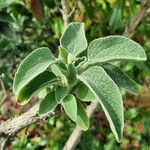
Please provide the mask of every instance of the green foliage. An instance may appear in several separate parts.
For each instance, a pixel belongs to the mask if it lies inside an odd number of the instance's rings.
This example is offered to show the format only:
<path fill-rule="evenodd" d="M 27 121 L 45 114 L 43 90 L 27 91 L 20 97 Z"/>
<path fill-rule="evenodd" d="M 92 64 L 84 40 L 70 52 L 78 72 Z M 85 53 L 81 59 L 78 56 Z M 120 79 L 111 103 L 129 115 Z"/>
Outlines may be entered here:
<path fill-rule="evenodd" d="M 68 84 L 71 86 L 73 86 L 77 84 L 77 80 L 76 76 L 77 72 L 75 66 L 74 68 L 73 64 L 69 64 L 68 66 L 68 70 L 67 74 Z"/>
<path fill-rule="evenodd" d="M 62 105 L 67 115 L 74 121 L 76 121 L 77 117 L 77 106 L 76 97 L 75 99 L 74 95 L 71 95 L 71 94 L 67 96 L 63 99 Z"/>
<path fill-rule="evenodd" d="M 146 60 L 146 56 L 145 52 L 144 52 L 142 47 L 137 43 L 128 38 L 121 36 L 107 36 L 109 37 L 100 38 L 93 41 L 90 44 L 87 51 L 88 63 L 94 63 L 98 62 L 100 63 L 115 60 L 123 60 L 121 59 L 128 60 L 138 60 L 138 61 L 142 60 Z"/>
<path fill-rule="evenodd" d="M 27 103 L 31 96 L 38 90 L 50 85 L 55 83 L 58 82 L 58 78 L 51 72 L 47 71 L 44 71 L 32 80 L 20 90 L 17 96 L 17 101 L 18 103 L 23 104 Z"/>
<path fill-rule="evenodd" d="M 59 49 L 59 53 L 58 58 L 54 57 L 51 52 L 48 48 L 41 48 L 37 49 L 24 59 L 17 71 L 15 76 L 13 90 L 14 88 L 14 93 L 18 96 L 19 92 L 24 93 L 19 100 L 20 101 L 28 101 L 29 97 L 36 91 L 40 91 L 43 87 L 50 90 L 50 92 L 43 100 L 40 105 L 39 113 L 45 113 L 50 111 L 54 109 L 58 101 L 60 105 L 62 105 L 66 113 L 78 126 L 84 130 L 87 130 L 89 126 L 89 120 L 86 113 L 84 108 L 78 100 L 79 99 L 83 101 L 97 100 L 102 107 L 109 122 L 112 131 L 116 138 L 118 142 L 121 142 L 123 133 L 124 123 L 123 103 L 119 87 L 125 88 L 126 90 L 131 92 L 137 95 L 138 89 L 135 83 L 124 73 L 117 67 L 110 64 L 105 63 L 109 61 L 128 59 L 129 60 L 146 60 L 146 56 L 144 51 L 142 47 L 137 43 L 125 37 L 121 36 L 110 36 L 102 38 L 97 39 L 91 42 L 86 52 L 87 43 L 85 36 L 84 27 L 84 23 L 73 22 L 68 25 L 63 34 L 60 40 L 61 46 Z M 45 77 L 48 79 L 41 79 L 46 78 L 40 74 L 47 70 L 51 73 L 52 77 Z M 35 83 L 35 86 L 31 85 Z"/>
<path fill-rule="evenodd" d="M 42 47 L 44 48 L 39 48 L 34 51 L 27 57 L 23 60 L 19 67 L 17 71 L 14 79 L 13 90 L 17 96 L 21 89 L 26 85 L 33 79 L 38 75 L 47 69 L 49 65 L 55 62 L 56 62 L 56 60 L 49 49 Z"/>
<path fill-rule="evenodd" d="M 54 110 L 57 105 L 57 102 L 55 98 L 55 92 L 53 91 L 49 93 L 45 96 L 45 97 L 40 104 L 39 109 L 39 114 L 43 114 L 51 111 Z"/>
<path fill-rule="evenodd" d="M 58 103 L 61 103 L 64 98 L 65 98 L 68 92 L 68 87 L 67 86 L 63 86 L 59 85 L 61 86 L 57 86 L 55 92 L 55 96 Z"/>
<path fill-rule="evenodd" d="M 109 25 L 112 30 L 112 31 L 116 31 L 118 29 L 122 26 L 123 10 L 121 6 L 121 4 L 117 4 L 114 8 L 110 18 Z M 120 3 L 122 3 L 121 1 Z"/>
<path fill-rule="evenodd" d="M 82 101 L 84 101 L 88 102 L 92 101 L 96 99 L 94 95 L 86 85 L 79 83 L 79 84 L 75 92 L 76 92 L 76 97 Z"/>
<path fill-rule="evenodd" d="M 86 49 L 87 45 L 87 43 L 84 30 L 84 24 L 82 23 L 70 23 L 67 28 L 64 32 L 62 37 L 61 38 L 60 42 L 62 47 L 63 47 L 70 53 L 74 55 L 77 55 Z"/>
<path fill-rule="evenodd" d="M 114 65 L 110 64 L 106 64 L 104 65 L 103 66 L 103 67 L 106 72 L 113 80 L 116 84 L 118 86 L 127 90 L 127 91 L 136 95 L 139 93 L 139 89 L 136 83 L 127 75 L 118 67 Z M 127 83 L 129 84 L 126 84 Z"/>
<path fill-rule="evenodd" d="M 0 0 L 0 10 L 16 2 L 18 2 L 18 0 Z"/>
<path fill-rule="evenodd" d="M 122 100 L 121 95 L 118 88 L 114 82 L 106 73 L 102 67 L 95 66 L 90 68 L 84 72 L 78 77 L 83 83 L 89 87 L 89 89 L 93 92 L 97 99 L 100 103 L 105 113 L 110 124 L 111 129 L 119 143 L 121 141 L 123 133 L 124 121 L 123 108 L 123 104 Z"/>
<path fill-rule="evenodd" d="M 85 111 L 85 110 L 80 102 L 77 103 L 78 107 L 78 111 L 77 116 L 76 123 L 81 129 L 85 131 L 88 130 L 90 124 L 89 119 Z"/>
<path fill-rule="evenodd" d="M 7 23 L 12 22 L 13 22 L 13 18 L 7 13 L 2 11 L 0 13 L 0 21 L 3 22 L 9 22 Z"/>

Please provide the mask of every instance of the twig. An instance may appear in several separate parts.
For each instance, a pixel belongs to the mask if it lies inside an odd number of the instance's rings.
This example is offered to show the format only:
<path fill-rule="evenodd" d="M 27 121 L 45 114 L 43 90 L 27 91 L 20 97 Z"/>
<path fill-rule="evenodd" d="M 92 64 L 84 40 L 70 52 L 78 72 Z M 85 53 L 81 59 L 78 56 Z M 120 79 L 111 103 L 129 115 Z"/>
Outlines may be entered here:
<path fill-rule="evenodd" d="M 61 0 L 62 9 L 60 9 L 61 13 L 62 13 L 62 17 L 64 22 L 64 27 L 66 28 L 69 21 L 70 16 L 71 17 L 75 10 L 77 5 L 76 0 L 74 0 L 74 6 L 72 10 L 70 12 L 69 7 L 69 1 L 67 0 Z"/>
<path fill-rule="evenodd" d="M 74 150 L 77 145 L 80 141 L 80 138 L 82 134 L 83 130 L 78 127 L 76 127 L 70 136 L 63 149 L 64 150 Z M 88 106 L 87 105 L 86 111 L 89 118 L 91 118 L 91 117 L 96 109 L 98 105 L 98 101 L 96 101 L 92 103 Z"/>
<path fill-rule="evenodd" d="M 134 36 L 135 32 L 135 30 L 137 27 L 143 20 L 145 18 L 150 14 L 150 0 L 145 0 L 143 4 L 141 5 L 139 10 L 133 17 L 126 26 L 125 30 L 123 35 L 129 38 L 132 38 Z"/>
<path fill-rule="evenodd" d="M 39 108 L 39 105 L 37 104 L 35 105 L 25 113 L 21 115 L 10 120 L 7 120 L 7 121 L 0 124 L 0 150 L 3 150 L 6 142 L 10 139 L 14 137 L 16 133 L 17 133 L 22 129 L 23 129 L 29 125 L 33 123 L 38 122 L 45 119 L 46 118 L 47 118 L 52 114 L 48 113 L 47 113 L 43 115 L 37 115 L 37 112 Z"/>

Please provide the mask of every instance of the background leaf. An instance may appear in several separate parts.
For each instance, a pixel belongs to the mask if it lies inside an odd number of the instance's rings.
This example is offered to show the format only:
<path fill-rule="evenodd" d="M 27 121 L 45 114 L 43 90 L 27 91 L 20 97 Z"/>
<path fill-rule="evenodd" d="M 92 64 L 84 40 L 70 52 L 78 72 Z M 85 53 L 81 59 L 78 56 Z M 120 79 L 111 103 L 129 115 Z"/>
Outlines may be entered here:
<path fill-rule="evenodd" d="M 113 9 L 113 11 L 110 17 L 109 24 L 109 25 L 112 30 L 112 31 L 116 31 L 118 29 L 122 26 L 122 21 L 123 15 L 122 11 L 123 13 L 123 9 L 119 3 L 118 5 L 116 5 Z"/>
<path fill-rule="evenodd" d="M 86 49 L 87 45 L 86 36 L 85 38 L 84 24 L 82 23 L 77 22 L 73 22 L 69 24 L 63 34 L 60 40 L 60 42 L 61 46 L 65 49 L 70 53 L 74 55 L 77 55 Z"/>
<path fill-rule="evenodd" d="M 101 105 L 110 124 L 111 129 L 115 136 L 118 142 L 120 142 L 122 138 L 124 123 L 123 104 L 121 95 L 118 88 L 114 82 L 106 73 L 102 67 L 95 66 L 88 69 L 79 76 L 79 80 L 80 80 L 91 89 L 92 92 L 94 93 Z"/>
<path fill-rule="evenodd" d="M 8 22 L 9 23 L 13 22 L 13 18 L 7 13 L 3 11 L 1 11 L 0 14 L 0 21 L 4 22 Z"/>

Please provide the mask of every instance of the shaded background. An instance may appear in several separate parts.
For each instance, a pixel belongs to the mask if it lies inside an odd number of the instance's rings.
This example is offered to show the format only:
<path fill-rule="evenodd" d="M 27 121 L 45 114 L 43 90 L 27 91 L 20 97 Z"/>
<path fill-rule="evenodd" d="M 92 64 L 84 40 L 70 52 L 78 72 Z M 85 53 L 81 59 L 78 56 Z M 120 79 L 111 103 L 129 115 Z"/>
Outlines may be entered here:
<path fill-rule="evenodd" d="M 35 102 L 34 100 L 25 106 L 20 106 L 15 102 L 15 98 L 12 92 L 12 83 L 15 71 L 21 61 L 25 57 L 36 48 L 43 46 L 49 47 L 56 56 L 58 52 L 59 39 L 62 34 L 64 28 L 62 16 L 61 11 L 60 13 L 61 4 L 60 0 L 1 0 L 0 3 L 0 76 L 1 74 L 0 83 L 0 121 L 5 120 L 28 110 Z M 101 109 L 98 107 L 91 120 L 90 129 L 83 134 L 80 142 L 76 148 L 80 150 L 118 150 L 122 149 L 125 150 L 150 150 L 150 18 L 148 15 L 137 28 L 133 39 L 142 45 L 146 52 L 148 60 L 145 62 L 123 62 L 120 67 L 133 79 L 140 85 L 140 93 L 137 97 L 127 94 L 122 91 L 123 95 L 125 110 L 125 122 L 124 137 L 122 143 L 118 144 L 111 132 L 107 121 Z M 140 0 L 78 0 L 76 8 L 69 21 L 77 21 L 85 23 L 86 36 L 89 44 L 89 42 L 96 38 L 116 34 L 121 35 L 123 34 L 127 23 L 135 14 L 139 10 L 140 4 L 144 1 Z M 38 124 L 34 124 L 23 130 L 19 133 L 15 139 L 7 148 L 17 150 L 21 149 L 28 150 L 46 149 L 47 150 L 61 150 L 76 125 L 62 112 L 60 114 L 56 114 L 56 116 Z M 71 11 L 74 7 L 74 0 L 69 0 L 69 7 Z"/>

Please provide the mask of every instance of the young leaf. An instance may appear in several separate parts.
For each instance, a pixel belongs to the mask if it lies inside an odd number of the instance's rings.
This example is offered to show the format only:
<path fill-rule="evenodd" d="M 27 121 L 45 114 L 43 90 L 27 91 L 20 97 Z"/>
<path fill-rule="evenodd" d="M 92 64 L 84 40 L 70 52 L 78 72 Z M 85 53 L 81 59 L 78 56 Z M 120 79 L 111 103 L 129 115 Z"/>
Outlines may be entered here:
<path fill-rule="evenodd" d="M 87 43 L 84 30 L 84 24 L 82 23 L 77 22 L 73 22 L 68 25 L 61 38 L 60 41 L 61 46 L 65 49 L 70 53 L 74 55 L 78 55 L 79 54 L 86 49 L 87 45 Z"/>
<path fill-rule="evenodd" d="M 68 53 L 63 47 L 59 46 L 59 57 L 62 57 L 65 63 L 67 63 Z"/>
<path fill-rule="evenodd" d="M 43 88 L 39 91 L 38 95 L 39 99 L 43 99 L 47 94 L 48 92 L 47 88 Z"/>
<path fill-rule="evenodd" d="M 146 60 L 146 55 L 143 48 L 137 43 L 130 39 L 122 36 L 107 36 L 109 37 L 100 38 L 95 40 L 91 42 L 88 48 L 87 54 L 88 56 L 88 63 L 105 62 L 115 60 L 120 60 L 124 59 L 131 60 Z"/>
<path fill-rule="evenodd" d="M 61 103 L 62 101 L 66 96 L 68 92 L 68 87 L 64 86 L 57 86 L 55 92 L 55 96 L 58 103 Z"/>
<path fill-rule="evenodd" d="M 86 131 L 89 127 L 89 123 L 90 125 L 89 120 L 89 119 L 85 111 L 85 110 L 80 102 L 76 103 L 79 105 L 77 105 L 78 107 L 78 111 L 76 123 L 82 130 Z"/>
<path fill-rule="evenodd" d="M 63 71 L 62 70 L 58 65 L 54 64 L 52 64 L 51 67 L 52 72 L 58 77 L 60 77 L 62 81 L 62 84 L 67 85 L 67 80 L 66 76 L 65 76 Z"/>
<path fill-rule="evenodd" d="M 27 103 L 31 96 L 38 90 L 39 90 L 45 86 L 51 84 L 49 83 L 53 83 L 58 82 L 58 78 L 52 73 L 48 71 L 46 71 L 40 74 L 32 80 L 25 86 L 20 90 L 17 96 L 17 102 L 21 104 L 23 104 Z"/>
<path fill-rule="evenodd" d="M 69 52 L 67 59 L 67 64 L 74 63 L 77 58 L 77 57 L 73 55 L 70 53 Z"/>
<path fill-rule="evenodd" d="M 91 91 L 86 85 L 82 83 L 83 84 L 80 84 L 77 86 L 76 97 L 82 101 L 87 101 L 88 102 L 92 101 L 96 99 L 94 95 Z"/>
<path fill-rule="evenodd" d="M 38 75 L 47 69 L 48 66 L 57 61 L 54 57 L 49 49 L 45 47 L 41 47 L 43 48 L 39 48 L 34 51 L 25 58 L 20 65 L 15 75 L 14 81 L 13 84 L 13 90 L 16 95 L 18 95 L 19 91 L 33 79 Z"/>
<path fill-rule="evenodd" d="M 80 80 L 86 85 L 87 85 L 96 97 L 96 98 L 100 103 L 103 109 L 110 124 L 111 129 L 115 136 L 118 142 L 120 142 L 122 138 L 124 123 L 123 104 L 122 98 L 120 92 L 118 88 L 114 82 L 106 73 L 102 67 L 98 66 L 93 66 L 95 67 L 92 67 L 83 72 L 78 78 Z"/>
<path fill-rule="evenodd" d="M 106 64 L 102 66 L 105 70 L 107 74 L 111 77 L 116 84 L 118 86 L 127 90 L 127 91 L 136 95 L 139 93 L 139 89 L 136 83 L 127 75 L 118 67 L 111 64 Z"/>
<path fill-rule="evenodd" d="M 62 104 L 65 111 L 68 116 L 74 121 L 77 119 L 77 105 L 76 98 L 71 94 L 67 96 L 63 99 L 63 100 Z"/>
<path fill-rule="evenodd" d="M 49 93 L 48 93 L 44 99 L 42 101 L 39 107 L 39 114 L 43 114 L 51 111 L 54 110 L 57 105 L 57 101 L 55 99 L 55 92 L 53 91 Z"/>
<path fill-rule="evenodd" d="M 77 80 L 76 76 L 77 72 L 74 66 L 72 65 L 74 64 L 69 64 L 68 66 L 68 70 L 67 75 L 68 83 L 71 87 L 72 86 L 76 85 L 78 80 Z"/>

